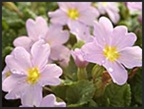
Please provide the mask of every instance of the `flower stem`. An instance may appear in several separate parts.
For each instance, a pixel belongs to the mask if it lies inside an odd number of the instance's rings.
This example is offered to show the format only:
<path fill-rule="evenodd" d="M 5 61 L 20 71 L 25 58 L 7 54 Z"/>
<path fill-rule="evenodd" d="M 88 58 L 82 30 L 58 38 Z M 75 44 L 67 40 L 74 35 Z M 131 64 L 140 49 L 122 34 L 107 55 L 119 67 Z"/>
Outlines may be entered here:
<path fill-rule="evenodd" d="M 78 80 L 84 80 L 88 79 L 86 68 L 78 68 L 78 70 L 77 74 Z"/>
<path fill-rule="evenodd" d="M 44 90 L 46 90 L 50 92 L 52 92 L 52 90 L 50 88 L 46 87 L 44 87 Z"/>

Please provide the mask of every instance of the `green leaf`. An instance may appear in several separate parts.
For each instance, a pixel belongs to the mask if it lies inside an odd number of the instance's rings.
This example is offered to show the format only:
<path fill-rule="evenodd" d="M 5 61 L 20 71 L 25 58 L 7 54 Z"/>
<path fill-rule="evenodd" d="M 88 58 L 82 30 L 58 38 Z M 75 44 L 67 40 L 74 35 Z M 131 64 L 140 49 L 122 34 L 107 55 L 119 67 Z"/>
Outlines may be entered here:
<path fill-rule="evenodd" d="M 56 87 L 53 87 L 51 88 L 54 94 L 58 97 L 59 97 L 65 101 L 66 101 L 65 97 L 66 99 L 66 91 L 68 87 L 68 85 L 60 85 Z"/>
<path fill-rule="evenodd" d="M 142 106 L 142 68 L 140 68 L 136 73 L 134 77 L 130 80 L 129 81 L 131 87 L 132 93 L 132 104 L 130 105 L 135 105 Z"/>
<path fill-rule="evenodd" d="M 68 104 L 83 104 L 88 103 L 89 99 L 90 101 L 91 99 L 92 98 L 94 94 L 95 88 L 92 82 L 85 80 L 80 80 L 82 81 L 74 82 L 76 83 L 72 85 L 67 89 L 66 94 L 66 99 Z"/>
<path fill-rule="evenodd" d="M 127 83 L 121 86 L 120 86 L 116 84 L 113 83 L 108 86 L 107 87 L 104 94 L 103 99 L 104 100 L 105 98 L 105 102 L 106 104 L 102 104 L 105 106 L 107 104 L 108 106 L 113 107 L 128 107 L 130 105 L 131 101 L 131 91 L 129 83 L 128 85 Z"/>
<path fill-rule="evenodd" d="M 92 99 L 91 99 L 88 104 L 89 104 L 89 107 L 98 107 L 98 104 Z"/>
<path fill-rule="evenodd" d="M 68 66 L 64 68 L 63 69 L 63 74 L 65 79 L 68 80 L 76 81 L 77 79 L 77 73 L 76 73 L 78 68 L 77 67 L 74 62 L 74 60 L 71 56 L 70 59 L 70 61 Z"/>

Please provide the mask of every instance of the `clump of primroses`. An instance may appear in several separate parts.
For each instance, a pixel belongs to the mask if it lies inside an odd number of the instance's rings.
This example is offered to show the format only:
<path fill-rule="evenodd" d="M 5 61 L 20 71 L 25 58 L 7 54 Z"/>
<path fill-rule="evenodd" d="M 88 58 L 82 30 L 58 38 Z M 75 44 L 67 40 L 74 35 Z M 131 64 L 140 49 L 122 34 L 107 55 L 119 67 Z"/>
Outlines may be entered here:
<path fill-rule="evenodd" d="M 96 7 L 90 2 L 58 2 L 59 8 L 53 12 L 48 12 L 48 16 L 50 17 L 50 22 L 49 26 L 44 18 L 40 16 L 33 19 L 27 19 L 26 24 L 27 36 L 20 36 L 15 39 L 13 43 L 15 47 L 11 53 L 5 57 L 6 66 L 2 73 L 2 91 L 8 92 L 5 97 L 7 99 L 21 99 L 21 107 L 66 107 L 66 101 L 63 100 L 58 103 L 54 94 L 43 96 L 43 88 L 47 86 L 57 86 L 61 84 L 61 77 L 63 73 L 62 68 L 66 68 L 69 64 L 71 55 L 75 63 L 78 68 L 86 68 L 89 63 L 97 64 L 104 67 L 107 71 L 111 78 L 113 82 L 119 85 L 122 85 L 126 83 L 128 78 L 128 72 L 125 68 L 131 69 L 135 67 L 142 67 L 142 49 L 138 46 L 133 46 L 137 39 L 136 33 L 129 32 L 126 26 L 119 25 L 114 27 L 112 23 L 116 24 L 120 19 L 118 3 L 112 2 L 100 2 L 96 3 Z M 81 43 L 81 46 L 76 47 L 72 48 L 67 47 L 66 44 L 70 38 L 70 34 L 72 34 L 76 37 L 77 43 Z M 133 8 L 140 8 L 138 7 L 134 7 L 133 4 L 128 3 L 127 5 L 130 9 Z M 103 16 L 99 18 L 100 15 L 108 14 L 108 17 Z M 62 29 L 66 24 L 69 29 Z"/>

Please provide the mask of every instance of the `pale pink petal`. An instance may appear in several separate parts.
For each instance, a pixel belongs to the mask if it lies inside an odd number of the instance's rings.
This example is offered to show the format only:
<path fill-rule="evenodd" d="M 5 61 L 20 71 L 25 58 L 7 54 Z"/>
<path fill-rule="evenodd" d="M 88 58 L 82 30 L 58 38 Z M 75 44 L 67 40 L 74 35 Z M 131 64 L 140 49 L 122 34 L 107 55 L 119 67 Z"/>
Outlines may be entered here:
<path fill-rule="evenodd" d="M 106 10 L 110 18 L 115 25 L 120 19 L 120 16 L 118 12 L 116 12 L 113 10 L 107 10 L 109 9 Z"/>
<path fill-rule="evenodd" d="M 78 8 L 79 12 L 88 10 L 91 6 L 92 2 L 80 2 L 75 4 L 77 5 L 75 6 L 77 10 Z M 90 14 L 90 11 L 89 12 Z"/>
<path fill-rule="evenodd" d="M 117 60 L 120 62 L 126 67 L 129 68 L 137 67 L 141 67 L 142 65 L 142 49 L 140 47 L 136 46 L 132 47 L 127 47 L 120 51 L 120 58 Z"/>
<path fill-rule="evenodd" d="M 128 33 L 128 31 L 126 27 L 124 26 L 119 26 L 115 27 L 111 36 L 112 38 L 111 46 L 112 44 L 112 46 L 116 46 L 118 50 L 120 50 L 126 47 L 131 47 L 135 42 L 137 38 L 135 34 L 133 33 Z"/>
<path fill-rule="evenodd" d="M 12 75 L 8 77 L 3 81 L 2 86 L 2 90 L 8 92 L 9 92 L 15 88 L 15 86 L 19 85 L 17 84 L 21 82 L 19 81 L 23 81 L 24 77 L 23 75 L 14 74 L 10 74 Z"/>
<path fill-rule="evenodd" d="M 66 25 L 67 21 L 68 21 L 68 17 L 66 13 L 61 10 L 57 10 L 53 12 L 49 12 L 48 14 L 51 19 L 50 21 L 55 24 Z"/>
<path fill-rule="evenodd" d="M 18 60 L 17 62 L 14 58 L 15 57 L 11 55 L 7 55 L 9 56 L 6 56 L 5 60 L 7 65 L 9 66 L 9 70 L 14 74 L 27 74 L 26 71 L 27 73 L 27 69 L 24 69 L 23 66 L 20 65 Z"/>
<path fill-rule="evenodd" d="M 74 60 L 75 64 L 79 67 L 86 67 L 88 63 L 88 62 L 84 60 L 83 55 L 81 49 L 76 48 L 73 52 L 73 50 L 71 50 L 71 54 Z"/>
<path fill-rule="evenodd" d="M 6 66 L 2 72 L 2 82 L 7 78 L 6 73 L 11 71 L 9 70 L 10 69 Z"/>
<path fill-rule="evenodd" d="M 31 50 L 32 58 L 33 66 L 35 66 L 39 67 L 39 69 L 43 68 L 47 63 L 48 62 L 48 58 L 50 53 L 50 47 L 47 43 L 46 44 L 44 40 L 40 40 L 36 42 L 35 42 L 32 47 Z"/>
<path fill-rule="evenodd" d="M 58 2 L 58 5 L 61 10 L 65 12 L 67 12 L 68 9 L 72 7 L 72 3 L 71 5 L 72 2 Z"/>
<path fill-rule="evenodd" d="M 59 76 L 63 75 L 62 74 L 62 69 L 58 66 L 55 64 L 49 64 L 44 68 L 44 70 L 40 72 L 42 72 L 40 78 L 39 83 L 43 86 L 47 85 L 51 85 L 55 86 L 60 84 L 61 81 L 60 80 Z"/>
<path fill-rule="evenodd" d="M 18 81 L 18 83 L 13 87 L 13 91 L 12 89 L 8 94 L 6 94 L 5 98 L 8 99 L 17 99 L 21 98 L 21 97 L 25 92 L 27 90 L 28 84 L 25 83 L 25 78 L 26 80 L 25 76 L 22 80 Z"/>
<path fill-rule="evenodd" d="M 66 107 L 66 103 L 64 102 L 55 102 L 55 107 Z"/>
<path fill-rule="evenodd" d="M 66 107 L 66 103 L 64 102 L 58 102 L 56 101 L 56 97 L 52 94 L 48 94 L 50 95 L 45 96 L 41 102 L 39 107 Z"/>
<path fill-rule="evenodd" d="M 50 46 L 60 45 L 66 43 L 68 41 L 69 37 L 69 32 L 65 30 L 62 30 L 62 29 L 61 25 L 60 27 L 57 25 L 54 25 L 50 26 L 49 30 L 48 30 L 46 35 L 45 38 L 46 42 L 50 44 Z"/>
<path fill-rule="evenodd" d="M 103 48 L 108 44 L 109 46 L 110 42 L 111 35 L 113 28 L 113 26 L 109 19 L 105 17 L 101 17 L 99 20 L 99 22 L 95 22 L 94 25 L 94 34 L 95 38 L 99 45 Z"/>
<path fill-rule="evenodd" d="M 109 10 L 113 11 L 118 13 L 119 11 L 119 3 L 117 2 L 108 2 L 107 1 Z"/>
<path fill-rule="evenodd" d="M 42 99 L 42 87 L 39 85 L 32 85 L 34 86 L 29 86 L 23 95 L 21 99 L 21 101 L 22 105 L 35 106 L 37 106 L 35 107 L 39 106 Z"/>
<path fill-rule="evenodd" d="M 88 43 L 83 46 L 82 46 L 81 50 L 82 50 L 84 60 L 86 60 L 88 62 L 96 63 L 100 65 L 102 65 L 104 63 L 105 59 L 105 58 L 103 54 L 102 48 L 99 47 L 96 43 L 92 42 Z"/>
<path fill-rule="evenodd" d="M 26 36 L 23 36 L 16 38 L 13 43 L 15 47 L 19 46 L 23 47 L 27 50 L 30 51 L 30 47 L 32 46 L 32 40 Z"/>
<path fill-rule="evenodd" d="M 38 40 L 39 38 L 45 35 L 48 28 L 48 27 L 47 23 L 45 19 L 41 17 L 37 17 L 35 21 L 31 19 L 28 19 L 26 23 L 27 33 L 28 31 L 28 36 L 34 41 Z"/>
<path fill-rule="evenodd" d="M 80 21 L 85 24 L 91 26 L 92 26 L 94 22 L 99 15 L 99 13 L 95 8 L 91 7 L 90 7 L 88 9 L 81 12 L 80 14 L 79 21 Z"/>
<path fill-rule="evenodd" d="M 101 13 L 99 14 L 105 14 L 106 13 L 105 8 L 107 8 L 103 6 L 102 2 L 98 2 L 96 3 L 96 7 L 97 7 L 99 12 Z"/>
<path fill-rule="evenodd" d="M 75 32 L 77 28 L 77 27 L 85 25 L 83 23 L 76 21 L 78 20 L 73 20 L 69 19 L 68 24 L 67 24 L 71 32 L 73 33 L 73 30 Z"/>
<path fill-rule="evenodd" d="M 124 67 L 120 64 L 116 62 L 114 62 L 106 61 L 104 64 L 104 66 L 107 70 L 111 77 L 114 83 L 115 83 L 119 85 L 121 85 L 125 84 L 128 78 L 128 73 Z"/>
<path fill-rule="evenodd" d="M 5 60 L 7 65 L 12 73 L 24 74 L 28 74 L 26 72 L 28 71 L 26 70 L 32 67 L 30 57 L 31 59 L 30 55 L 24 48 L 20 47 L 16 47 L 12 52 L 12 55 L 8 55 L 6 58 L 6 60 Z"/>
<path fill-rule="evenodd" d="M 70 20 L 69 19 L 68 25 L 70 29 L 70 32 L 75 35 L 81 34 L 81 32 L 85 31 L 82 29 L 87 28 L 85 27 L 87 26 L 82 23 L 76 21 Z M 77 36 L 76 35 L 76 37 L 77 37 Z"/>
<path fill-rule="evenodd" d="M 127 2 L 127 7 L 128 7 L 130 11 L 137 11 L 137 10 L 141 11 L 142 9 L 142 2 Z"/>
<path fill-rule="evenodd" d="M 111 22 L 108 18 L 104 17 L 101 17 L 99 20 L 99 22 L 104 28 L 107 33 L 111 32 L 113 30 L 113 26 Z"/>
<path fill-rule="evenodd" d="M 57 61 L 63 66 L 67 66 L 70 60 L 70 50 L 66 47 L 63 45 L 57 45 L 59 46 L 55 46 L 51 48 L 50 60 L 51 58 L 53 61 Z"/>
<path fill-rule="evenodd" d="M 40 107 L 54 107 L 55 96 L 52 94 L 45 96 L 41 102 L 40 105 Z"/>
<path fill-rule="evenodd" d="M 80 41 L 89 42 L 93 41 L 93 37 L 94 38 L 90 33 L 90 27 L 85 25 L 77 25 L 77 29 L 76 27 L 75 30 L 71 30 L 71 33 L 75 35 L 77 39 L 77 41 Z"/>

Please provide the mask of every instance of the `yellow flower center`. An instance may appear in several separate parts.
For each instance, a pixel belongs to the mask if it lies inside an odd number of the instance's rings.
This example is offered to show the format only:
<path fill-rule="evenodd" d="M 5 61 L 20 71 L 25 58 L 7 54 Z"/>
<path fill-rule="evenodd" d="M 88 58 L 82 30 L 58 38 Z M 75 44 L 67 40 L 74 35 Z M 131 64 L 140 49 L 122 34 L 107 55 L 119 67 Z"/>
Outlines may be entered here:
<path fill-rule="evenodd" d="M 5 76 L 8 77 L 11 75 L 11 72 L 9 71 L 5 73 Z"/>
<path fill-rule="evenodd" d="M 119 58 L 120 54 L 118 52 L 116 47 L 106 46 L 105 45 L 105 49 L 103 51 L 104 56 L 110 61 L 113 62 L 117 60 Z"/>
<path fill-rule="evenodd" d="M 28 76 L 26 81 L 30 84 L 35 84 L 39 78 L 40 76 L 40 74 L 38 68 L 31 68 L 33 69 L 28 69 Z"/>
<path fill-rule="evenodd" d="M 103 7 L 104 6 L 107 6 L 107 2 L 102 2 Z"/>
<path fill-rule="evenodd" d="M 69 17 L 73 20 L 75 20 L 80 16 L 78 10 L 76 9 L 69 9 L 67 14 L 68 16 Z"/>

